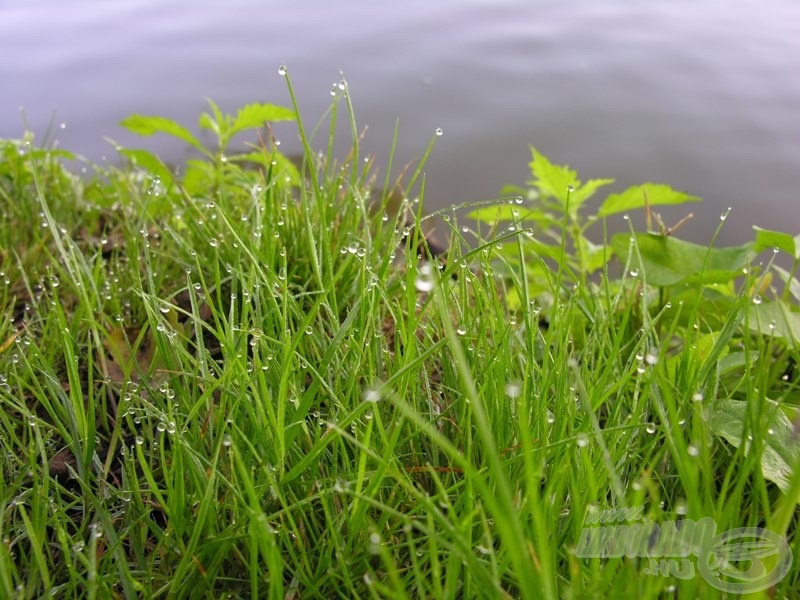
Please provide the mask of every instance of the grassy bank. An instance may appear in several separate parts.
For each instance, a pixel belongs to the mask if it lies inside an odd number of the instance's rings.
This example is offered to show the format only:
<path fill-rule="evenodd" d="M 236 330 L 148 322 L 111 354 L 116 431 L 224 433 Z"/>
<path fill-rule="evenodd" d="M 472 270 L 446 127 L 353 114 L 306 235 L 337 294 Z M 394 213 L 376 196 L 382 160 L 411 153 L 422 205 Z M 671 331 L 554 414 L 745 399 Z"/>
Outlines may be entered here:
<path fill-rule="evenodd" d="M 230 116 L 212 106 L 199 123 L 217 139 L 209 150 L 184 127 L 161 118 L 133 116 L 123 123 L 134 132 L 177 136 L 201 154 L 176 173 L 144 149 L 119 148 L 122 167 L 91 167 L 89 175 L 74 176 L 77 159 L 66 152 L 11 139 L 0 142 L 0 440 L 2 444 L 0 597 L 542 597 L 721 597 L 728 584 L 755 580 L 714 535 L 739 528 L 764 527 L 765 566 L 789 572 L 760 595 L 790 596 L 799 586 L 796 506 L 800 496 L 798 439 L 798 237 L 756 229 L 752 242 L 733 248 L 714 248 L 715 222 L 706 247 L 683 242 L 654 215 L 657 206 L 698 200 L 664 185 L 647 184 L 604 197 L 605 179 L 585 182 L 533 149 L 530 185 L 493 200 L 424 217 L 450 233 L 447 255 L 430 258 L 423 236 L 424 161 L 407 169 L 389 165 L 380 178 L 359 150 L 359 134 L 344 81 L 329 114 L 350 124 L 353 150 L 344 158 L 333 156 L 333 140 L 312 138 L 298 119 L 297 130 L 305 151 L 299 167 L 278 152 L 264 123 L 296 119 L 296 109 L 253 104 Z M 642 546 L 617 527 L 690 521 L 708 528 L 684 552 L 695 576 L 677 577 L 663 533 Z M 630 213 L 631 232 L 605 236 L 604 223 Z M 247 153 L 227 153 L 238 135 L 254 144 Z M 653 231 L 634 232 L 635 218 Z"/>

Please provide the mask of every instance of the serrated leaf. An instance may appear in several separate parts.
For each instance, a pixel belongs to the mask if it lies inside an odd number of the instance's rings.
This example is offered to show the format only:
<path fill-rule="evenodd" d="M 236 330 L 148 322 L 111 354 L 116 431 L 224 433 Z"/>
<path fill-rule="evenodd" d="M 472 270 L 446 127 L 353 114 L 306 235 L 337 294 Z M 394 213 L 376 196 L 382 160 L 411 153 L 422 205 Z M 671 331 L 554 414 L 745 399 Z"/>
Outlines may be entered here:
<path fill-rule="evenodd" d="M 769 249 L 778 248 L 794 258 L 798 258 L 796 242 L 795 238 L 789 234 L 781 232 L 769 230 L 754 226 L 753 228 L 756 232 L 754 244 L 754 249 L 758 252 Z"/>
<path fill-rule="evenodd" d="M 158 133 L 164 133 L 181 139 L 200 151 L 204 151 L 202 144 L 192 135 L 190 131 L 181 125 L 169 119 L 158 116 L 149 116 L 134 114 L 121 121 L 120 125 L 135 133 L 144 136 L 149 136 Z"/>
<path fill-rule="evenodd" d="M 653 206 L 658 205 L 675 205 L 690 202 L 700 202 L 700 198 L 676 190 L 666 184 L 646 183 L 630 187 L 621 193 L 608 196 L 598 211 L 598 216 L 605 216 L 630 210 L 641 208 L 647 205 Z"/>
<path fill-rule="evenodd" d="M 762 440 L 763 450 L 759 461 L 764 478 L 774 482 L 784 493 L 788 488 L 792 473 L 792 465 L 797 464 L 798 446 L 793 439 L 793 425 L 779 404 L 767 399 L 768 422 L 764 428 L 772 431 Z M 745 423 L 749 409 L 747 401 L 727 400 L 718 403 L 710 418 L 709 425 L 714 434 L 723 438 L 737 448 L 743 443 Z M 745 449 L 748 453 L 753 442 L 746 442 Z"/>
<path fill-rule="evenodd" d="M 570 196 L 570 202 L 572 206 L 576 208 L 593 196 L 598 189 L 604 186 L 609 185 L 614 183 L 615 179 L 593 179 L 587 181 L 575 189 Z"/>
<path fill-rule="evenodd" d="M 265 123 L 277 121 L 290 121 L 296 119 L 296 114 L 292 109 L 271 104 L 250 104 L 240 109 L 237 114 L 232 127 L 231 136 L 241 131 L 246 129 L 263 127 Z"/>
<path fill-rule="evenodd" d="M 634 248 L 629 265 L 640 270 L 648 284 L 663 287 L 690 281 L 705 284 L 729 281 L 738 276 L 754 255 L 751 244 L 725 248 L 710 248 L 681 240 L 673 237 L 653 234 L 637 234 L 635 237 L 638 254 Z M 624 264 L 628 264 L 629 255 L 632 251 L 629 234 L 617 234 L 612 237 L 611 245 Z"/>
<path fill-rule="evenodd" d="M 533 159 L 529 164 L 531 172 L 535 179 L 534 183 L 544 196 L 552 196 L 558 199 L 565 206 L 570 185 L 577 189 L 581 183 L 576 172 L 566 165 L 555 165 L 545 156 L 530 146 Z"/>

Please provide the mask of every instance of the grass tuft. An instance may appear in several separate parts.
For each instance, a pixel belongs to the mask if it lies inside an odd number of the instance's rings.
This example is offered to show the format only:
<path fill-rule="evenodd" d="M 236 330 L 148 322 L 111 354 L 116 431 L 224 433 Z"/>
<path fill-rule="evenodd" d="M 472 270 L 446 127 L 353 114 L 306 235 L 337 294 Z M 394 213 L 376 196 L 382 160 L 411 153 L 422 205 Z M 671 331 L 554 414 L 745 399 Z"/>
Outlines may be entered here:
<path fill-rule="evenodd" d="M 690 547 L 695 576 L 680 578 L 640 546 L 624 554 L 620 526 L 713 521 L 716 533 L 752 526 L 773 532 L 767 572 L 798 553 L 796 505 L 800 498 L 798 435 L 798 237 L 757 229 L 752 243 L 728 249 L 690 244 L 673 235 L 677 228 L 637 231 L 606 235 L 610 216 L 644 209 L 649 230 L 655 205 L 697 201 L 664 185 L 646 184 L 609 196 L 592 215 L 590 198 L 611 180 L 586 181 L 532 149 L 531 183 L 494 200 L 425 213 L 424 160 L 433 149 L 435 135 L 421 162 L 378 180 L 371 157 L 365 160 L 346 82 L 339 89 L 327 121 L 312 132 L 302 124 L 288 76 L 292 107 L 253 104 L 230 116 L 212 103 L 199 122 L 217 142 L 206 147 L 185 127 L 163 118 L 134 115 L 122 123 L 136 133 L 174 135 L 202 153 L 176 171 L 145 150 L 121 148 L 119 167 L 91 166 L 89 176 L 73 175 L 74 155 L 25 140 L 0 140 L 0 441 L 2 445 L 0 597 L 454 597 L 717 596 L 731 583 L 755 580 L 740 561 L 701 566 L 709 547 Z M 281 155 L 264 124 L 295 120 L 304 154 L 297 161 Z M 793 561 L 760 595 L 791 596 L 800 584 Z M 347 121 L 353 149 L 343 160 L 334 156 L 333 132 L 341 113 Z M 425 237 L 431 223 L 450 234 L 445 253 Z M 232 142 L 245 131 L 252 135 L 247 151 L 233 152 Z M 588 233 L 602 226 L 601 244 Z"/>

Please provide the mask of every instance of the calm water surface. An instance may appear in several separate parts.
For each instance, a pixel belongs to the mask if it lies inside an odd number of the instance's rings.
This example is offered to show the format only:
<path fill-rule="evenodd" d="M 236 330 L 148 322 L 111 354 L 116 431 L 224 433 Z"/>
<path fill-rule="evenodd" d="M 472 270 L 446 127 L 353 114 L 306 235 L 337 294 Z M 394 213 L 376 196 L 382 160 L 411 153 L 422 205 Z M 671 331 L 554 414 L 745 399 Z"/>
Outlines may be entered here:
<path fill-rule="evenodd" d="M 24 129 L 19 109 L 23 105 L 30 128 L 42 136 L 54 113 L 60 144 L 95 160 L 115 157 L 105 135 L 117 141 L 158 150 L 174 162 L 186 156 L 183 146 L 154 138 L 143 141 L 127 134 L 116 124 L 129 113 L 162 114 L 192 125 L 210 96 L 226 111 L 253 101 L 288 103 L 288 94 L 276 68 L 288 64 L 306 122 L 315 123 L 330 103 L 330 86 L 345 71 L 360 124 L 369 126 L 365 148 L 385 163 L 396 120 L 400 121 L 399 163 L 420 155 L 438 127 L 444 129 L 428 165 L 426 202 L 430 208 L 496 196 L 503 184 L 522 184 L 528 178 L 529 144 L 589 177 L 615 177 L 618 189 L 644 181 L 665 182 L 706 199 L 686 233 L 699 241 L 708 240 L 724 208 L 733 207 L 723 238 L 728 244 L 748 241 L 752 223 L 800 234 L 800 2 L 793 0 L 551 1 L 407 0 L 403 3 L 353 2 L 179 2 L 175 0 L 99 1 L 5 0 L 0 6 L 0 136 L 19 136 Z M 282 137 L 285 151 L 297 150 L 296 138 Z"/>

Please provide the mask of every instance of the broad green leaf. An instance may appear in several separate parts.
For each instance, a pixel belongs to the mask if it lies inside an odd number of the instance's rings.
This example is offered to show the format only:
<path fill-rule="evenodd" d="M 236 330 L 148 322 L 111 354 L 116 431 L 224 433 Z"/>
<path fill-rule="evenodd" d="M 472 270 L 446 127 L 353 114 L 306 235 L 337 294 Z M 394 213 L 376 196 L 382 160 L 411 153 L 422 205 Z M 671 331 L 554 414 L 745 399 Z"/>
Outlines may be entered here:
<path fill-rule="evenodd" d="M 499 204 L 494 206 L 482 207 L 468 213 L 468 218 L 491 224 L 501 221 L 510 221 L 519 220 L 522 209 L 518 206 L 514 206 L 507 204 Z"/>
<path fill-rule="evenodd" d="M 295 112 L 288 108 L 270 104 L 250 104 L 240 109 L 237 114 L 232 126 L 231 136 L 241 131 L 246 129 L 263 127 L 265 123 L 277 121 L 288 121 L 295 120 L 296 116 Z"/>
<path fill-rule="evenodd" d="M 227 159 L 231 162 L 250 162 L 258 164 L 268 171 L 273 178 L 281 178 L 281 182 L 285 182 L 293 186 L 300 186 L 300 176 L 297 168 L 291 159 L 278 152 L 270 153 L 259 151 L 232 155 Z"/>
<path fill-rule="evenodd" d="M 274 160 L 276 164 L 273 171 L 273 176 L 277 176 L 288 177 L 288 184 L 298 187 L 302 181 L 298 170 L 294 163 L 288 158 L 282 154 L 277 152 L 272 155 L 272 160 Z"/>
<path fill-rule="evenodd" d="M 800 314 L 791 311 L 789 305 L 782 301 L 764 302 L 760 304 L 750 304 L 750 317 L 748 323 L 750 329 L 765 335 L 782 338 L 792 345 L 800 345 Z"/>
<path fill-rule="evenodd" d="M 797 464 L 798 445 L 793 439 L 793 426 L 780 404 L 767 399 L 767 423 L 764 428 L 771 430 L 762 441 L 763 451 L 760 458 L 760 464 L 764 478 L 773 482 L 783 491 L 787 491 L 792 474 L 792 465 Z M 714 434 L 724 439 L 737 448 L 743 443 L 744 426 L 749 409 L 747 401 L 727 400 L 719 402 L 711 416 L 709 424 Z M 748 453 L 753 442 L 745 442 L 745 449 Z M 748 426 L 748 435 L 752 428 Z"/>
<path fill-rule="evenodd" d="M 779 266 L 773 264 L 772 268 L 778 275 L 785 285 L 788 286 L 789 293 L 798 301 L 800 301 L 800 282 L 787 271 Z"/>
<path fill-rule="evenodd" d="M 123 120 L 120 124 L 124 127 L 133 132 L 143 136 L 148 136 L 158 133 L 164 133 L 181 139 L 200 151 L 204 151 L 202 144 L 193 136 L 189 130 L 177 123 L 169 119 L 158 116 L 149 116 L 134 114 Z"/>
<path fill-rule="evenodd" d="M 583 272 L 589 274 L 599 269 L 609 261 L 613 255 L 612 248 L 602 245 L 595 244 L 584 236 L 580 236 L 578 240 L 581 250 L 579 257 L 581 262 L 580 267 Z"/>
<path fill-rule="evenodd" d="M 598 211 L 598 216 L 604 216 L 635 209 L 641 208 L 647 205 L 653 206 L 658 205 L 673 205 L 701 201 L 701 199 L 676 190 L 666 184 L 647 183 L 630 187 L 621 193 L 608 196 Z"/>
<path fill-rule="evenodd" d="M 215 179 L 215 174 L 214 165 L 204 160 L 190 159 L 186 161 L 185 172 L 182 182 L 182 186 L 190 196 L 208 194 L 208 190 L 213 188 Z"/>
<path fill-rule="evenodd" d="M 168 189 L 172 186 L 173 178 L 172 174 L 166 165 L 155 155 L 147 150 L 139 149 L 129 149 L 125 148 L 120 150 L 120 153 L 130 159 L 133 164 L 146 170 L 155 176 L 159 177 L 165 188 Z"/>
<path fill-rule="evenodd" d="M 754 250 L 758 252 L 768 249 L 778 248 L 794 258 L 798 258 L 796 240 L 789 234 L 781 232 L 764 229 L 754 226 L 755 233 Z"/>
<path fill-rule="evenodd" d="M 648 284 L 661 287 L 674 285 L 681 282 L 717 283 L 731 280 L 738 276 L 754 255 L 751 244 L 725 248 L 710 248 L 677 239 L 673 237 L 654 234 L 637 234 L 635 238 L 638 254 L 633 247 L 633 254 L 630 258 L 630 266 L 644 272 L 643 276 Z M 626 265 L 632 249 L 629 234 L 617 234 L 612 237 L 611 245 Z"/>

